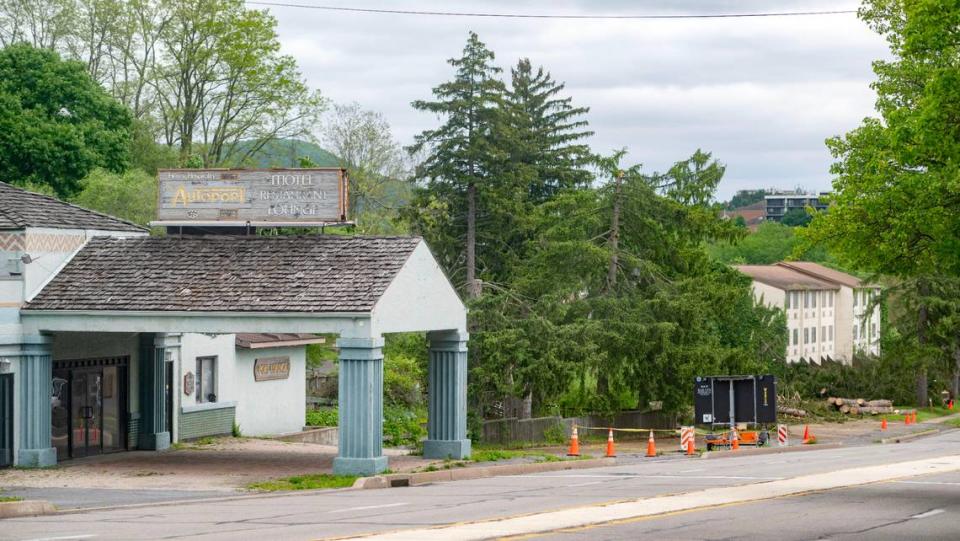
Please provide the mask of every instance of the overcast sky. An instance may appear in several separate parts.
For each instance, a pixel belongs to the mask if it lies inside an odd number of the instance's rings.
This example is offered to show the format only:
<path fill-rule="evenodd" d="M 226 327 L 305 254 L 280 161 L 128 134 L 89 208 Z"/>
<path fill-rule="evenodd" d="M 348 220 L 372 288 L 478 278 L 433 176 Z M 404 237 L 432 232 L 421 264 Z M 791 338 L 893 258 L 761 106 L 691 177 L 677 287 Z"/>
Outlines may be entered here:
<path fill-rule="evenodd" d="M 273 6 L 284 51 L 294 56 L 310 84 L 336 102 L 358 101 L 363 107 L 383 112 L 401 143 L 407 144 L 417 132 L 438 125 L 437 117 L 412 110 L 410 101 L 431 98 L 430 89 L 454 74 L 446 59 L 460 56 L 469 30 L 477 31 L 506 72 L 521 56 L 545 67 L 557 80 L 564 81 L 576 104 L 590 107 L 588 118 L 596 134 L 589 143 L 600 153 L 627 146 L 629 163 L 642 163 L 647 171 L 663 170 L 702 147 L 728 166 L 717 197 L 725 200 L 738 189 L 801 186 L 813 190 L 829 190 L 831 158 L 824 145 L 825 138 L 848 131 L 873 112 L 871 61 L 887 55 L 885 43 L 853 15 L 736 19 L 583 21 L 579 20 L 499 19 L 345 13 Z M 288 0 L 293 3 L 373 8 L 521 13 L 616 14 L 713 13 L 856 9 L 856 0 L 815 1 L 627 0 L 438 1 L 434 0 Z"/>

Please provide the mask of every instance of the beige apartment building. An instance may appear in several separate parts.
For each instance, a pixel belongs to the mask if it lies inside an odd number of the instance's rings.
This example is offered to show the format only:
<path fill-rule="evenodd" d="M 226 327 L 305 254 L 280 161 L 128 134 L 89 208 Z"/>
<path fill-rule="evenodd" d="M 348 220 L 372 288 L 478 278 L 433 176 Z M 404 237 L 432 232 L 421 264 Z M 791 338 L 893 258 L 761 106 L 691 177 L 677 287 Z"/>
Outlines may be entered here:
<path fill-rule="evenodd" d="M 789 363 L 804 360 L 819 363 L 827 359 L 851 363 L 855 350 L 879 356 L 880 350 L 880 304 L 872 302 L 880 292 L 879 286 L 865 283 L 856 277 L 812 262 L 783 262 L 772 265 L 741 265 L 734 268 L 752 278 L 754 294 L 758 301 L 784 310 L 787 321 L 788 340 L 786 358 Z"/>

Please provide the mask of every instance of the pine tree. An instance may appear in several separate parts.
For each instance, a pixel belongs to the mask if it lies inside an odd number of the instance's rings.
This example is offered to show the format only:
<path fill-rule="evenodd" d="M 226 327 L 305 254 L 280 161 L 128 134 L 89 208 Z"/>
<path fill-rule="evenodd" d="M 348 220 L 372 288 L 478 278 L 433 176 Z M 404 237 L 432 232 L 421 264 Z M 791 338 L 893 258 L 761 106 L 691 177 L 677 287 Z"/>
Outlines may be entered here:
<path fill-rule="evenodd" d="M 482 193 L 494 183 L 495 163 L 503 158 L 495 143 L 505 88 L 497 76 L 502 70 L 493 64 L 494 55 L 479 39 L 476 33 L 471 32 L 461 58 L 447 61 L 457 70 L 454 79 L 433 88 L 434 101 L 416 101 L 412 104 L 415 109 L 430 112 L 445 117 L 445 123 L 436 129 L 425 131 L 418 135 L 409 150 L 414 153 L 426 152 L 426 157 L 417 169 L 417 179 L 426 185 L 419 191 L 413 205 L 413 221 L 432 231 L 437 242 L 433 249 L 448 252 L 439 256 L 447 262 L 446 268 L 459 267 L 450 251 L 460 244 L 464 257 L 466 292 L 473 299 L 480 295 L 480 284 L 477 279 L 477 221 Z M 430 210 L 437 211 L 431 220 Z"/>
<path fill-rule="evenodd" d="M 593 135 L 592 131 L 586 130 L 588 122 L 582 118 L 590 109 L 586 107 L 573 107 L 571 97 L 560 97 L 566 85 L 555 81 L 541 66 L 534 70 L 529 59 L 523 58 L 511 72 L 511 89 L 506 95 L 506 103 L 509 113 L 510 134 L 513 139 L 510 149 L 510 166 L 514 168 L 527 167 L 531 177 L 528 189 L 531 203 L 538 204 L 550 199 L 561 190 L 588 186 L 593 176 L 585 167 L 591 160 L 590 148 L 581 141 Z"/>

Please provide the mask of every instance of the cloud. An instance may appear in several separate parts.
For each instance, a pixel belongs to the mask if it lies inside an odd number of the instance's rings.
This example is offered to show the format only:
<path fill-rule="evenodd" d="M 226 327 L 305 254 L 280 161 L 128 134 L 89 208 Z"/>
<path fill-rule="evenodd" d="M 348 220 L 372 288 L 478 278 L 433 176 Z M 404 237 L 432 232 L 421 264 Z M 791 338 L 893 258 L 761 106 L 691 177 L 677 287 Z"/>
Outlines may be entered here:
<path fill-rule="evenodd" d="M 434 116 L 412 110 L 410 101 L 430 98 L 431 88 L 451 78 L 453 71 L 445 60 L 460 55 L 468 32 L 473 29 L 496 54 L 498 63 L 505 71 L 521 57 L 528 57 L 565 83 L 576 104 L 592 107 L 588 119 L 596 134 L 590 142 L 597 152 L 627 147 L 634 162 L 643 162 L 648 170 L 663 170 L 700 147 L 728 165 L 718 196 L 726 199 L 738 189 L 764 187 L 830 189 L 830 157 L 823 140 L 850 130 L 873 111 L 871 61 L 888 55 L 883 40 L 852 15 L 742 19 L 580 21 L 576 20 L 500 19 L 357 14 L 277 7 L 270 10 L 278 19 L 283 51 L 294 56 L 308 81 L 337 102 L 360 102 L 364 107 L 382 112 L 403 144 L 411 142 L 413 135 L 438 123 Z M 737 0 L 706 3 L 690 0 L 636 2 L 621 0 L 552 2 L 545 0 L 517 3 L 504 0 L 457 2 L 407 0 L 402 8 L 490 12 L 625 14 L 630 13 L 712 13 L 855 9 L 854 2 Z M 342 2 L 338 5 L 394 9 L 398 3 L 382 0 L 366 0 L 361 4 Z"/>

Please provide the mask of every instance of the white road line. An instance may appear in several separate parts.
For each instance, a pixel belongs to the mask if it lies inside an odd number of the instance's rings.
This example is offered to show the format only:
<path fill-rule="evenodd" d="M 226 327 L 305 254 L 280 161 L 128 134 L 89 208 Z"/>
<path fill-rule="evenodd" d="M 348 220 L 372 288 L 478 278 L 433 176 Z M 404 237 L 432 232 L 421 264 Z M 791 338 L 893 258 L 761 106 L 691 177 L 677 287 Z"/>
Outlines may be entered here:
<path fill-rule="evenodd" d="M 607 482 L 605 481 L 592 481 L 594 482 L 579 483 L 575 484 L 567 485 L 568 488 L 576 487 L 580 487 L 594 485 L 603 484 Z"/>
<path fill-rule="evenodd" d="M 329 513 L 341 513 L 374 509 L 379 509 L 403 506 L 409 505 L 409 503 L 403 502 L 396 503 L 386 504 L 380 505 L 364 506 L 348 508 L 344 509 L 336 509 L 327 512 Z"/>
<path fill-rule="evenodd" d="M 945 512 L 943 509 L 934 509 L 929 511 L 911 516 L 910 519 L 920 519 L 938 515 Z"/>
<path fill-rule="evenodd" d="M 72 535 L 62 535 L 59 537 L 39 537 L 32 539 L 26 539 L 23 541 L 67 541 L 73 539 L 89 539 L 92 537 L 96 537 L 96 534 L 88 533 Z"/>
<path fill-rule="evenodd" d="M 924 475 L 937 474 L 960 470 L 960 454 L 948 457 L 852 468 L 773 481 L 734 486 L 715 487 L 686 493 L 624 501 L 614 501 L 538 513 L 489 519 L 468 523 L 449 524 L 436 527 L 416 528 L 369 535 L 364 538 L 384 541 L 438 541 L 452 539 L 464 541 L 533 534 L 661 515 L 675 512 L 711 508 L 719 506 L 760 501 L 781 497 L 862 485 Z M 931 516 L 932 511 L 917 516 Z"/>
<path fill-rule="evenodd" d="M 703 471 L 706 469 L 704 468 L 698 468 L 696 469 L 682 470 L 677 473 L 691 473 L 696 472 Z"/>
<path fill-rule="evenodd" d="M 626 475 L 608 474 L 576 474 L 572 475 L 537 475 L 536 478 L 592 478 L 615 479 L 680 479 L 703 480 L 714 480 L 718 479 L 725 480 L 779 480 L 784 477 L 766 476 L 734 476 L 712 475 L 672 475 L 668 474 L 646 475 L 624 474 Z M 530 478 L 530 476 L 508 476 L 511 477 L 517 477 Z"/>

